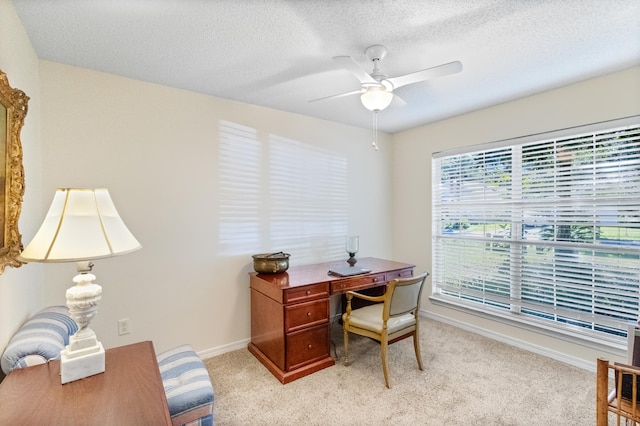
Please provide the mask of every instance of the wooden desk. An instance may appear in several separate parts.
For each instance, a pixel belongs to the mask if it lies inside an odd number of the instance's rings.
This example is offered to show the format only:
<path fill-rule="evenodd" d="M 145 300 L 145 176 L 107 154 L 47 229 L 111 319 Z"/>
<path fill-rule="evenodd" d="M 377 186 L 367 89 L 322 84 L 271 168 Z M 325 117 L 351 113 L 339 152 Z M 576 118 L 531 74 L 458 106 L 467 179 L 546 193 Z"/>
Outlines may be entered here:
<path fill-rule="evenodd" d="M 339 261 L 292 267 L 286 272 L 279 274 L 264 274 L 250 273 L 251 301 L 251 341 L 248 346 L 248 350 L 261 361 L 270 372 L 284 384 L 335 364 L 330 354 L 330 295 L 343 293 L 350 290 L 359 290 L 384 286 L 394 278 L 413 276 L 414 265 L 373 258 L 358 259 L 356 267 L 372 269 L 370 273 L 348 277 L 339 277 L 328 275 L 328 271 L 333 268 L 346 265 L 346 261 Z"/>
<path fill-rule="evenodd" d="M 60 361 L 53 361 L 45 364 L 13 370 L 0 385 L 0 425 L 150 425 L 171 425 L 171 420 L 160 374 L 152 342 L 148 341 L 106 350 L 105 373 L 92 376 L 62 385 L 60 377 Z"/>

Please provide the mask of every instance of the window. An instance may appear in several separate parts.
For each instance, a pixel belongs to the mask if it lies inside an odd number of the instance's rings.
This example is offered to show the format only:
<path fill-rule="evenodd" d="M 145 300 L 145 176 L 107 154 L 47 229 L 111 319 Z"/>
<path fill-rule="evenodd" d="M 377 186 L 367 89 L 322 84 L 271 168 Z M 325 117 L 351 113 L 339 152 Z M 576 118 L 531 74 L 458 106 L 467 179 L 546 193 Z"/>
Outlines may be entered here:
<path fill-rule="evenodd" d="M 442 152 L 433 157 L 433 297 L 503 317 L 609 344 L 624 343 L 628 324 L 638 320 L 640 288 L 640 117 L 493 144 L 465 152 Z"/>

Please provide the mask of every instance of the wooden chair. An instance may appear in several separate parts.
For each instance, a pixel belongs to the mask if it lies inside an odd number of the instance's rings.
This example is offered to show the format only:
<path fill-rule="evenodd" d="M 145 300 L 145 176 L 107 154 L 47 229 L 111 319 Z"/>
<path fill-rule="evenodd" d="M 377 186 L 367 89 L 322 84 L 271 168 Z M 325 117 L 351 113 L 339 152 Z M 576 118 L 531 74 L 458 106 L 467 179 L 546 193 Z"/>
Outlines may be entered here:
<path fill-rule="evenodd" d="M 422 363 L 419 344 L 419 329 L 418 314 L 423 284 L 429 272 L 425 272 L 415 277 L 395 279 L 389 282 L 385 294 L 381 296 L 370 296 L 351 291 L 346 293 L 347 304 L 346 311 L 343 315 L 344 347 L 344 365 L 349 365 L 348 352 L 348 336 L 349 332 L 375 339 L 381 343 L 381 354 L 384 377 L 386 386 L 390 388 L 387 369 L 387 354 L 388 344 L 413 335 L 414 349 L 419 369 L 422 370 Z M 352 310 L 351 302 L 354 297 L 378 303 Z"/>
<path fill-rule="evenodd" d="M 636 422 L 640 422 L 640 407 L 638 407 L 639 389 L 640 381 L 638 377 L 640 374 L 640 368 L 617 363 L 611 364 L 606 359 L 598 358 L 597 362 L 596 383 L 596 426 L 608 426 L 609 413 L 614 413 L 619 426 L 624 418 L 627 425 L 636 425 Z M 613 370 L 614 385 L 610 391 L 609 387 L 609 372 Z"/>

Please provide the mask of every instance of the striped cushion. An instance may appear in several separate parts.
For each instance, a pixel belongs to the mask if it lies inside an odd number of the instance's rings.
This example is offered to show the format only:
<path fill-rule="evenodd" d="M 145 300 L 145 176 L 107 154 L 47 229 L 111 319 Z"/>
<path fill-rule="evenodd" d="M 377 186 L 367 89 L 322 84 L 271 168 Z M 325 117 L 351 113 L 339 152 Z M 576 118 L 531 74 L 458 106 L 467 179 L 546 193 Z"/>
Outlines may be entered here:
<path fill-rule="evenodd" d="M 2 356 L 1 367 L 5 374 L 9 374 L 14 369 L 45 363 L 60 356 L 60 352 L 69 342 L 69 337 L 75 333 L 78 328 L 76 323 L 69 315 L 68 307 L 62 306 L 52 306 L 39 311 L 22 326 L 11 339 Z"/>
<path fill-rule="evenodd" d="M 190 345 L 186 344 L 160 354 L 157 358 L 173 425 L 184 425 L 213 426 L 213 408 L 214 394 L 209 375 L 201 360 Z"/>

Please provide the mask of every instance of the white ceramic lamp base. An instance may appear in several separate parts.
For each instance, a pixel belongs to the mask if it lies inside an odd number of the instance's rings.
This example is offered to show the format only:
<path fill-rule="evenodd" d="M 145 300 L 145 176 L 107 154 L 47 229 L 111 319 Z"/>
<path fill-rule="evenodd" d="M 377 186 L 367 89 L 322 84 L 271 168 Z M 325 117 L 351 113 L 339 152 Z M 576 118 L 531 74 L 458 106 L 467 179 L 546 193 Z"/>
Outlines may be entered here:
<path fill-rule="evenodd" d="M 97 339 L 96 335 L 88 326 L 91 320 L 96 314 L 102 291 L 101 286 L 92 282 L 96 278 L 92 273 L 81 273 L 74 277 L 75 285 L 66 291 L 67 303 L 71 316 L 79 326 L 78 332 L 70 338 L 69 344 L 61 352 L 61 379 L 62 384 L 105 372 L 105 352 L 102 344 Z"/>
<path fill-rule="evenodd" d="M 83 378 L 102 373 L 105 371 L 105 352 L 102 343 L 97 341 L 97 345 L 93 348 L 95 352 L 85 353 L 79 355 L 67 350 L 69 346 L 61 351 L 61 383 L 63 384 L 78 380 Z"/>

